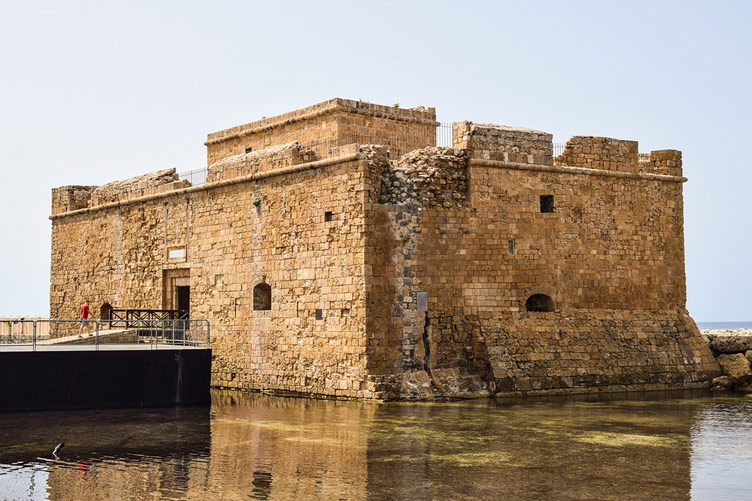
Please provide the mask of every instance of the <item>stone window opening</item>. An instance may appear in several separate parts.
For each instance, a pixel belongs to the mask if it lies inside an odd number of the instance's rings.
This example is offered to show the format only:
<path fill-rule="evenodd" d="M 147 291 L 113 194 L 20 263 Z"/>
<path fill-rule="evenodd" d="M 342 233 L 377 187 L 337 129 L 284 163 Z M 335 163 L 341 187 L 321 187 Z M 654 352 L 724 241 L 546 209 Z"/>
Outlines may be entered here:
<path fill-rule="evenodd" d="M 105 321 L 109 321 L 112 320 L 112 316 L 113 308 L 108 302 L 104 302 L 100 308 L 100 319 Z"/>
<path fill-rule="evenodd" d="M 323 318 L 323 310 L 321 309 L 316 309 L 315 312 L 315 316 L 316 320 L 322 320 Z"/>
<path fill-rule="evenodd" d="M 253 148 L 251 147 L 246 147 L 245 149 L 245 153 L 248 154 L 252 152 L 253 150 Z"/>
<path fill-rule="evenodd" d="M 331 211 L 326 211 L 324 214 L 324 221 L 327 222 L 331 222 L 333 219 L 333 212 Z"/>
<path fill-rule="evenodd" d="M 271 310 L 271 285 L 264 283 L 260 283 L 253 287 L 253 310 Z"/>
<path fill-rule="evenodd" d="M 532 294 L 526 301 L 526 310 L 529 312 L 554 312 L 554 302 L 551 297 L 545 294 Z"/>
<path fill-rule="evenodd" d="M 554 213 L 554 195 L 540 195 L 540 213 Z"/>
<path fill-rule="evenodd" d="M 508 250 L 509 254 L 514 255 L 516 252 L 515 244 L 515 240 L 513 239 L 509 239 L 508 242 Z"/>

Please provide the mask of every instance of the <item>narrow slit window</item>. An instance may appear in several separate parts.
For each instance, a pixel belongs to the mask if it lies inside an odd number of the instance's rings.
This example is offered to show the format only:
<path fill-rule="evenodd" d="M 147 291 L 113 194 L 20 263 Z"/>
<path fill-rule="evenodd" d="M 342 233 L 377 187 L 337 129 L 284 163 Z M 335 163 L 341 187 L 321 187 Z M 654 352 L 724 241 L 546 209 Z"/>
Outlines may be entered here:
<path fill-rule="evenodd" d="M 540 195 L 540 213 L 554 213 L 554 195 Z"/>
<path fill-rule="evenodd" d="M 332 211 L 326 211 L 324 214 L 324 221 L 327 222 L 331 222 L 333 218 L 333 214 Z"/>
<path fill-rule="evenodd" d="M 516 252 L 515 244 L 515 240 L 513 239 L 509 239 L 508 242 L 508 250 L 509 254 L 514 255 Z"/>
<path fill-rule="evenodd" d="M 323 318 L 323 310 L 321 309 L 316 309 L 315 312 L 315 316 L 316 320 L 322 320 Z"/>

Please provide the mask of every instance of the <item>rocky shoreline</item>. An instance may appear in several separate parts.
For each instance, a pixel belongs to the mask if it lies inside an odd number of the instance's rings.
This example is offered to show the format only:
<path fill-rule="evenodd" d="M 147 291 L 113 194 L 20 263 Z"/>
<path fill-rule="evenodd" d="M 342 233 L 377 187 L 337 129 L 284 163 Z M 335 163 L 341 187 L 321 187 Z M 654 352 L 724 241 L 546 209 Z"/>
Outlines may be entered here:
<path fill-rule="evenodd" d="M 723 330 L 701 330 L 701 333 L 708 343 L 711 350 L 721 368 L 723 375 L 713 379 L 710 388 L 720 390 L 725 389 L 752 393 L 752 329 L 725 329 Z"/>

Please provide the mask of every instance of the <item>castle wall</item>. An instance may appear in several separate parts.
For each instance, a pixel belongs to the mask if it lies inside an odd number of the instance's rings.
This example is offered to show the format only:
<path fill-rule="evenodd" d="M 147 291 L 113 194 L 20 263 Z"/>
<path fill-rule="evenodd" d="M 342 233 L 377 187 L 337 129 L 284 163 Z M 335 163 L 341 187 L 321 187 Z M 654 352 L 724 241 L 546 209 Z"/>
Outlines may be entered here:
<path fill-rule="evenodd" d="M 294 166 L 284 174 L 264 173 L 253 181 L 216 183 L 87 210 L 53 218 L 53 243 L 51 285 L 51 317 L 56 318 L 77 318 L 79 304 L 88 297 L 95 313 L 105 300 L 115 307 L 162 308 L 166 279 L 173 273 L 188 277 L 191 289 L 191 316 L 212 321 L 213 384 L 228 387 L 297 391 L 349 397 L 372 397 L 365 383 L 365 299 L 363 265 L 363 172 L 356 154 L 332 162 Z M 270 285 L 272 292 L 272 310 L 253 310 L 253 287 L 261 282 Z M 170 259 L 170 249 L 186 249 L 184 258 Z M 326 211 L 332 212 L 331 221 L 324 221 Z M 316 310 L 321 310 L 321 319 L 317 319 Z"/>
<path fill-rule="evenodd" d="M 380 374 L 384 389 L 402 397 L 427 398 L 438 395 L 475 396 L 507 391 L 557 391 L 661 388 L 701 386 L 718 373 L 718 367 L 685 309 L 682 179 L 633 175 L 479 159 L 478 151 L 470 151 L 463 167 L 464 151 L 441 148 L 412 153 L 413 159 L 392 167 L 374 166 L 372 176 L 381 178 L 380 202 L 370 205 L 367 214 L 373 223 L 369 238 L 373 271 L 369 285 L 369 338 L 378 357 L 368 358 L 371 374 Z M 554 298 L 555 312 L 528 312 L 525 300 L 537 292 Z M 541 213 L 540 195 L 553 195 L 554 212 Z M 505 149 L 493 144 L 486 151 L 497 152 Z M 597 162 L 616 171 L 598 155 Z"/>
<path fill-rule="evenodd" d="M 435 111 L 406 110 L 337 99 L 309 108 L 209 135 L 209 183 L 198 187 L 179 180 L 171 169 L 97 187 L 64 187 L 53 190 L 51 317 L 77 318 L 79 303 L 88 298 L 95 313 L 105 301 L 116 308 L 175 309 L 174 284 L 190 284 L 191 317 L 211 320 L 214 384 L 225 387 L 299 392 L 358 398 L 423 398 L 491 395 L 500 392 L 589 391 L 703 386 L 720 370 L 686 310 L 681 152 L 667 149 L 639 155 L 636 141 L 575 135 L 556 159 L 548 132 L 460 121 L 453 126 L 454 148 L 416 147 L 434 143 Z M 528 311 L 527 299 L 534 295 L 548 296 L 554 305 L 551 311 Z M 389 137 L 403 126 L 409 153 L 398 158 Z M 367 136 L 384 147 L 338 144 L 348 138 Z M 266 288 L 271 288 L 271 309 L 260 309 Z"/>
<path fill-rule="evenodd" d="M 209 134 L 206 142 L 207 150 L 207 162 L 210 166 L 224 158 L 244 154 L 248 151 L 256 151 L 297 141 L 305 148 L 313 150 L 317 158 L 326 158 L 332 155 L 330 149 L 351 144 L 381 144 L 390 146 L 393 158 L 414 149 L 435 145 L 436 116 L 433 108 L 405 109 L 336 98 L 313 106 Z"/>

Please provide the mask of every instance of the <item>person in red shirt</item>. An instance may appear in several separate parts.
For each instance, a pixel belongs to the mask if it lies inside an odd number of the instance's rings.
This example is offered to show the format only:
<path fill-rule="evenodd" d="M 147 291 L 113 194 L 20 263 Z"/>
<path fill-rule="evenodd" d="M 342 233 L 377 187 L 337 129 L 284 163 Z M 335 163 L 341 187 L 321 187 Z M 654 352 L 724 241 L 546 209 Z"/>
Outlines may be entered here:
<path fill-rule="evenodd" d="M 81 306 L 81 323 L 79 331 L 79 336 L 81 336 L 85 325 L 87 328 L 87 332 L 89 329 L 87 321 L 89 317 L 90 308 L 87 299 Z"/>

